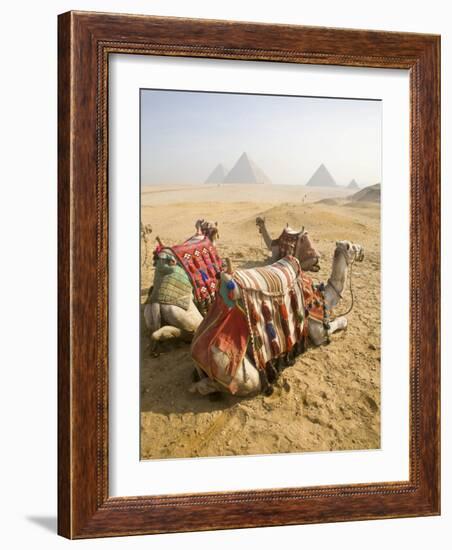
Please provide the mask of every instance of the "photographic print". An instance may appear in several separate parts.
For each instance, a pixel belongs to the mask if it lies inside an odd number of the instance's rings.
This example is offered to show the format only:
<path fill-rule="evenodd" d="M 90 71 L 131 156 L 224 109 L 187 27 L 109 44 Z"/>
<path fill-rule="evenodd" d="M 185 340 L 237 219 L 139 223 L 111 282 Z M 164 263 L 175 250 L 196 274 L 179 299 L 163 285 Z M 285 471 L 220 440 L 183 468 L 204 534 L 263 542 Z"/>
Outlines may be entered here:
<path fill-rule="evenodd" d="M 141 459 L 160 459 L 376 449 L 380 448 L 380 224 L 382 101 L 371 98 L 361 99 L 142 89 L 140 93 L 141 251 L 141 362 L 140 367 Z"/>

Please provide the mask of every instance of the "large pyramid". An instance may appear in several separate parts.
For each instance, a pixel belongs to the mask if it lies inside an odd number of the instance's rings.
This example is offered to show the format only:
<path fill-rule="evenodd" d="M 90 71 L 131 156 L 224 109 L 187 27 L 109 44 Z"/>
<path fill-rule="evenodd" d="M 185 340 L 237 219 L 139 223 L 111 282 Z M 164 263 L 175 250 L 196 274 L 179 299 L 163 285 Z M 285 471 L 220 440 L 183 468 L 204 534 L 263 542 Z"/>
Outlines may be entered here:
<path fill-rule="evenodd" d="M 359 189 L 359 185 L 357 183 L 355 179 L 352 179 L 348 185 L 347 188 L 350 189 Z"/>
<path fill-rule="evenodd" d="M 227 183 L 254 184 L 271 184 L 270 180 L 260 168 L 250 159 L 248 155 L 244 152 L 233 167 L 226 176 L 222 182 Z"/>
<path fill-rule="evenodd" d="M 219 163 L 216 167 L 211 173 L 207 179 L 206 179 L 205 183 L 209 184 L 218 183 L 222 183 L 227 173 L 227 172 L 223 164 Z"/>
<path fill-rule="evenodd" d="M 335 181 L 327 169 L 324 164 L 321 164 L 306 184 L 306 186 L 323 187 L 336 187 L 337 185 Z"/>

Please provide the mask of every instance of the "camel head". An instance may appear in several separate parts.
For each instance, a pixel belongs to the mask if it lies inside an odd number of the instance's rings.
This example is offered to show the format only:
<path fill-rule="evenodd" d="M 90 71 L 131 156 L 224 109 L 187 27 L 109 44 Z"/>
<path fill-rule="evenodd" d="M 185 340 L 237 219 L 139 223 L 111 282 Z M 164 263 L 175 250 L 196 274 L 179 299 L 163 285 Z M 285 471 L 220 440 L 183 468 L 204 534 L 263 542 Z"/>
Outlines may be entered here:
<path fill-rule="evenodd" d="M 197 235 L 203 235 L 207 237 L 214 243 L 219 237 L 218 222 L 210 222 L 203 219 L 198 219 L 195 224 Z"/>
<path fill-rule="evenodd" d="M 178 264 L 177 258 L 174 255 L 169 249 L 163 249 L 159 246 L 154 250 L 153 257 L 153 264 L 156 270 L 162 274 L 168 274 L 173 272 Z"/>
<path fill-rule="evenodd" d="M 262 230 L 265 225 L 265 218 L 259 217 L 259 215 L 256 219 L 256 226 L 257 226 L 260 233 L 262 233 Z"/>
<path fill-rule="evenodd" d="M 364 248 L 360 244 L 356 244 L 346 240 L 341 241 L 336 241 L 336 245 L 335 254 L 343 254 L 346 260 L 348 265 L 356 261 L 358 262 L 362 262 L 364 258 Z"/>

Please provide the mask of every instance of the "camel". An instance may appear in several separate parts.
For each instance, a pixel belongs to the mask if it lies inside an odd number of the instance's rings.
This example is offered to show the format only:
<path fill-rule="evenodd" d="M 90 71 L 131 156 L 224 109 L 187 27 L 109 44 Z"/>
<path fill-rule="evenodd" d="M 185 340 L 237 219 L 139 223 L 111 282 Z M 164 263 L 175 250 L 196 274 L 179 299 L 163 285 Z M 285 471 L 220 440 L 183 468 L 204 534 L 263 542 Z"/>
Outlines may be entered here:
<path fill-rule="evenodd" d="M 318 272 L 320 268 L 319 263 L 320 256 L 313 246 L 307 231 L 304 230 L 304 226 L 299 232 L 293 229 L 287 225 L 278 239 L 273 239 L 268 230 L 265 223 L 265 218 L 257 217 L 256 222 L 259 232 L 262 236 L 266 246 L 272 254 L 272 263 L 289 254 L 295 256 L 299 260 L 301 267 L 304 271 Z"/>
<path fill-rule="evenodd" d="M 146 326 L 150 333 L 151 342 L 150 347 L 152 353 L 157 354 L 158 344 L 164 341 L 179 338 L 190 340 L 201 322 L 203 317 L 194 300 L 192 284 L 186 272 L 170 248 L 165 248 L 157 236 L 159 245 L 154 253 L 154 260 L 155 270 L 154 285 L 150 288 L 147 301 L 144 307 L 144 318 Z M 195 223 L 196 233 L 184 243 L 189 244 L 203 241 L 207 237 L 214 246 L 219 237 L 218 223 L 209 222 L 201 218 Z M 178 296 L 177 303 L 160 303 L 153 299 L 156 279 L 160 283 L 167 284 L 176 281 Z"/>
<path fill-rule="evenodd" d="M 208 377 L 197 363 L 196 368 L 199 380 L 191 385 L 189 391 L 203 395 L 220 392 L 229 391 L 225 386 L 236 387 L 234 394 L 238 396 L 247 396 L 254 395 L 266 389 L 258 370 L 250 357 L 250 348 L 248 347 L 245 355 L 232 380 L 228 374 L 230 366 L 230 356 L 216 347 L 211 346 L 210 351 L 212 360 L 215 364 L 215 379 Z M 324 300 L 324 307 L 327 312 L 331 311 L 340 301 L 346 285 L 347 277 L 351 265 L 355 262 L 361 262 L 364 258 L 364 248 L 360 245 L 345 241 L 337 241 L 333 258 L 331 274 L 326 284 L 322 285 Z M 330 336 L 337 331 L 347 329 L 347 319 L 344 315 L 325 322 L 325 316 L 323 322 L 308 316 L 307 320 L 308 340 L 315 347 L 329 342 Z M 233 275 L 231 263 L 227 260 L 229 269 L 221 274 L 221 281 L 220 296 L 230 301 L 229 308 L 233 306 L 241 297 L 241 292 L 239 286 L 233 282 Z M 287 365 L 294 365 L 295 357 L 288 354 Z M 202 326 L 193 340 L 192 351 L 200 331 Z"/>

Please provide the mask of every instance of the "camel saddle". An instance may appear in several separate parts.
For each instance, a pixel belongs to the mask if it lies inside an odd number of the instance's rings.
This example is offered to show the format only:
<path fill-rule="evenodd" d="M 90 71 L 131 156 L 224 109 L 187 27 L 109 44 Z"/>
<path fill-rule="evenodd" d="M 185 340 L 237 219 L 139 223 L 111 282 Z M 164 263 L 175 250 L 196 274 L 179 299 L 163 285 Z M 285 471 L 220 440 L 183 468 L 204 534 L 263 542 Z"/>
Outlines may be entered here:
<path fill-rule="evenodd" d="M 207 236 L 200 240 L 193 238 L 189 239 L 182 244 L 170 247 L 170 249 L 176 257 L 188 276 L 192 285 L 195 302 L 203 315 L 205 315 L 216 297 L 219 285 L 217 276 L 222 270 L 222 262 L 215 247 Z"/>
<path fill-rule="evenodd" d="M 284 228 L 279 238 L 272 241 L 271 246 L 279 246 L 279 257 L 282 258 L 289 255 L 296 257 L 303 263 L 307 260 L 314 258 L 319 258 L 320 256 L 314 247 L 307 231 L 302 230 L 297 232 L 287 228 Z"/>
<path fill-rule="evenodd" d="M 303 287 L 303 273 L 296 257 L 288 256 L 269 266 L 257 268 L 235 270 L 231 281 L 221 283 L 219 294 L 214 304 L 196 332 L 191 349 L 193 360 L 212 378 L 224 384 L 215 374 L 217 366 L 212 355 L 212 348 L 217 348 L 228 356 L 229 360 L 227 371 L 231 381 L 227 386 L 231 393 L 236 393 L 232 380 L 243 359 L 248 350 L 260 372 L 265 372 L 269 364 L 291 352 L 295 346 L 305 345 L 307 336 L 307 326 L 305 313 Z M 241 297 L 238 301 L 231 300 L 231 294 L 236 284 L 240 288 Z"/>

